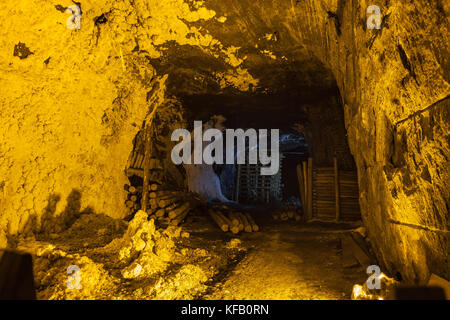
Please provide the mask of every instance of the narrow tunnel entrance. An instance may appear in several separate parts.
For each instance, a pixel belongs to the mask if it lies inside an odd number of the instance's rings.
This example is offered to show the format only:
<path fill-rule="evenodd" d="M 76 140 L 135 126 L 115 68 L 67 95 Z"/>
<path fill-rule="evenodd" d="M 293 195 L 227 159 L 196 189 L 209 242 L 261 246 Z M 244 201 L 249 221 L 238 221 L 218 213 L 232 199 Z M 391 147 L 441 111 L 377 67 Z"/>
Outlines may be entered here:
<path fill-rule="evenodd" d="M 448 4 L 443 1 L 383 1 L 377 5 L 340 1 L 88 1 L 35 7 L 6 0 L 2 8 L 6 51 L 2 53 L 0 165 L 0 268 L 3 248 L 23 250 L 33 256 L 36 296 L 41 299 L 343 299 L 383 299 L 398 285 L 444 283 L 448 279 L 449 137 L 449 116 Z M 228 130 L 270 130 L 267 138 L 275 137 L 278 145 L 269 165 L 233 161 L 261 146 L 247 144 L 241 151 L 231 152 L 231 163 L 187 163 L 193 150 L 202 156 L 213 141 L 194 142 L 196 128 L 224 133 Z M 179 162 L 172 155 L 179 142 L 171 138 L 180 128 L 191 139 Z M 386 290 L 371 291 L 367 270 L 375 272 L 369 278 L 382 283 Z M 9 265 L 3 264 L 3 278 L 0 271 L 0 296 Z M 261 174 L 274 163 L 277 170 L 268 175 Z"/>
<path fill-rule="evenodd" d="M 336 288 L 343 288 L 350 293 L 352 285 L 362 281 L 359 275 L 351 272 L 343 277 L 341 269 L 331 272 L 322 266 L 322 260 L 334 265 L 344 240 L 337 234 L 328 234 L 328 230 L 346 232 L 359 226 L 359 207 L 356 215 L 336 214 L 334 164 L 338 164 L 340 179 L 356 169 L 347 144 L 342 105 L 337 86 L 330 88 L 298 88 L 294 91 L 269 93 L 200 93 L 175 95 L 161 106 L 154 118 L 155 135 L 151 139 L 153 153 L 150 163 L 149 193 L 150 199 L 146 211 L 157 227 L 180 225 L 192 235 L 196 248 L 217 252 L 212 259 L 215 263 L 224 259 L 230 262 L 221 267 L 219 274 L 209 284 L 214 287 L 221 281 L 228 282 L 219 290 L 209 290 L 202 298 L 226 298 L 225 291 L 233 291 L 233 298 L 242 298 L 248 293 L 240 284 L 244 278 L 232 275 L 233 270 L 239 269 L 244 274 L 260 274 L 247 282 L 257 297 L 284 297 L 293 290 L 300 296 L 312 294 L 322 297 L 337 297 Z M 246 161 L 242 164 L 174 164 L 170 156 L 171 150 L 178 141 L 171 141 L 171 134 L 175 129 L 184 128 L 194 136 L 194 121 L 201 121 L 203 132 L 209 128 L 219 129 L 224 138 L 223 146 L 227 145 L 226 130 L 279 129 L 279 144 L 280 164 L 277 174 L 266 176 L 260 174 L 260 166 L 249 163 L 249 139 L 246 139 Z M 127 171 L 130 180 L 129 193 L 125 204 L 130 208 L 129 220 L 141 209 L 141 199 L 145 142 L 142 131 L 136 136 Z M 309 276 L 315 278 L 327 278 L 330 284 L 324 292 L 313 292 L 294 284 Z M 239 248 L 243 242 L 256 249 L 251 253 L 239 254 L 231 262 L 224 257 L 225 248 Z M 340 182 L 341 196 L 358 200 L 358 189 L 350 190 Z M 275 283 L 282 283 L 275 294 L 270 287 Z M 267 280 L 268 286 L 261 287 Z M 354 262 L 345 262 L 352 266 Z"/>
<path fill-rule="evenodd" d="M 335 82 L 333 87 L 328 86 L 311 88 L 299 87 L 287 90 L 276 88 L 271 93 L 263 92 L 244 93 L 236 92 L 178 94 L 164 103 L 157 112 L 154 120 L 155 132 L 151 142 L 154 153 L 150 162 L 151 173 L 150 192 L 161 188 L 178 192 L 192 191 L 208 202 L 218 204 L 222 203 L 246 210 L 252 207 L 270 208 L 272 219 L 284 219 L 293 218 L 306 220 L 359 220 L 358 193 L 355 165 L 347 144 L 341 99 Z M 202 121 L 204 129 L 215 128 L 223 132 L 226 147 L 226 129 L 246 130 L 279 129 L 279 171 L 273 176 L 260 175 L 258 165 L 250 164 L 247 137 L 246 162 L 242 164 L 212 164 L 205 174 L 200 174 L 196 165 L 174 165 L 170 155 L 175 142 L 170 139 L 174 129 L 184 128 L 192 133 L 194 121 Z M 130 178 L 131 191 L 126 202 L 130 216 L 141 208 L 145 143 L 143 129 L 135 138 L 133 151 L 130 156 L 127 173 Z M 339 212 L 342 205 L 345 213 Z M 311 171 L 306 167 L 311 163 Z"/>

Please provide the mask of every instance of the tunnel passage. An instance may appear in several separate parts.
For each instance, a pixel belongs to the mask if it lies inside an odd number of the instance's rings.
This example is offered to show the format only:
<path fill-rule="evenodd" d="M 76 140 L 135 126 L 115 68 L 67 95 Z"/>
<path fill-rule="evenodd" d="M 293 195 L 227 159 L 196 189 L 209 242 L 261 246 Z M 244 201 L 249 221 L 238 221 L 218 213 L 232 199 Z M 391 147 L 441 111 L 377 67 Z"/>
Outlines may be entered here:
<path fill-rule="evenodd" d="M 308 63 L 290 65 L 286 70 L 278 68 L 270 79 L 271 87 L 257 88 L 251 92 L 242 92 L 228 88 L 223 91 L 213 87 L 209 92 L 202 87 L 194 86 L 195 80 L 187 75 L 197 74 L 200 70 L 184 67 L 182 76 L 175 72 L 168 77 L 168 89 L 173 98 L 159 108 L 154 117 L 154 130 L 150 141 L 153 152 L 149 166 L 151 170 L 150 184 L 155 183 L 154 188 L 180 191 L 185 190 L 197 192 L 207 201 L 232 202 L 240 204 L 269 204 L 274 207 L 289 206 L 298 208 L 298 212 L 303 212 L 305 220 L 315 218 L 329 220 L 360 220 L 360 214 L 355 163 L 347 145 L 342 99 L 331 71 L 312 58 Z M 223 147 L 227 145 L 225 134 L 226 129 L 261 130 L 279 129 L 279 169 L 275 175 L 266 177 L 260 174 L 259 164 L 250 164 L 248 144 L 246 151 L 246 162 L 242 164 L 213 164 L 210 176 L 186 174 L 190 166 L 174 165 L 170 157 L 171 151 L 175 144 L 169 137 L 175 128 L 184 128 L 193 133 L 193 121 L 201 121 L 221 130 L 224 135 Z M 125 203 L 131 215 L 142 207 L 142 195 L 134 189 L 142 190 L 146 143 L 143 129 L 134 140 L 134 149 L 129 158 L 127 172 L 132 190 Z M 342 203 L 347 213 L 341 215 L 335 213 L 336 206 L 340 205 L 336 199 L 335 188 L 328 190 L 336 181 L 322 181 L 321 170 L 333 169 L 335 162 L 343 173 L 340 178 L 353 174 L 348 181 L 340 182 L 341 194 L 353 204 Z M 309 161 L 314 164 L 309 183 L 300 168 Z M 217 189 L 218 196 L 202 193 L 200 185 L 207 185 Z M 148 209 L 155 212 L 162 208 L 155 206 Z M 159 211 L 160 221 L 166 217 Z M 311 74 L 316 76 L 311 83 Z"/>
<path fill-rule="evenodd" d="M 136 206 L 134 200 L 123 206 L 132 184 L 123 171 L 133 171 L 137 160 L 129 157 L 137 131 L 144 129 L 154 108 L 184 108 L 182 98 L 205 96 L 259 95 L 259 88 L 269 96 L 275 88 L 291 91 L 302 86 L 308 95 L 318 88 L 338 88 L 344 117 L 344 132 L 356 164 L 362 220 L 380 265 L 390 275 L 400 274 L 407 283 L 427 283 L 432 273 L 448 279 L 448 269 L 449 145 L 448 22 L 448 4 L 441 1 L 386 1 L 380 5 L 383 16 L 381 30 L 367 29 L 366 2 L 344 1 L 210 1 L 193 6 L 181 0 L 167 2 L 136 0 L 133 5 L 125 1 L 93 2 L 83 3 L 83 29 L 72 33 L 65 28 L 65 15 L 51 3 L 44 3 L 38 12 L 34 6 L 22 5 L 19 10 L 31 19 L 10 19 L 17 14 L 15 1 L 5 1 L 2 20 L 5 46 L 0 64 L 2 71 L 2 114 L 0 182 L 0 247 L 15 243 L 10 236 L 31 237 L 38 233 L 57 238 L 54 231 L 39 222 L 50 208 L 55 215 L 63 213 L 73 190 L 80 190 L 80 212 L 87 208 L 117 219 L 129 214 L 128 205 Z M 324 159 L 324 168 L 332 169 L 335 149 L 316 149 L 334 138 L 329 136 L 318 142 L 323 127 L 317 119 L 331 117 L 330 110 L 306 109 L 308 122 L 303 123 L 314 139 L 305 138 L 316 163 Z M 165 166 L 169 147 L 159 141 L 150 165 L 170 179 L 171 191 L 186 188 L 183 170 Z M 180 121 L 160 114 L 157 118 L 170 124 Z M 14 47 L 26 48 L 27 55 L 14 55 Z M 343 159 L 337 163 L 352 168 L 353 162 Z M 42 23 L 42 13 L 49 19 L 50 23 Z M 164 129 L 159 136 L 161 140 L 170 129 Z M 40 25 L 38 30 L 30 30 L 30 25 Z M 62 199 L 52 205 L 52 198 Z"/>
<path fill-rule="evenodd" d="M 298 263 L 304 259 L 315 265 L 317 261 L 305 257 L 314 249 L 318 259 L 329 257 L 337 258 L 337 248 L 342 243 L 339 236 L 323 239 L 318 234 L 310 238 L 301 229 L 305 221 L 351 223 L 337 226 L 351 229 L 360 224 L 359 206 L 356 215 L 349 216 L 343 211 L 341 216 L 336 216 L 334 203 L 332 216 L 325 212 L 317 196 L 322 190 L 311 188 L 309 195 L 302 195 L 306 190 L 302 177 L 298 172 L 298 167 L 309 160 L 314 164 L 314 173 L 320 168 L 333 167 L 336 158 L 340 165 L 341 172 L 353 170 L 356 175 L 354 162 L 346 141 L 343 108 L 336 84 L 330 88 L 320 83 L 314 88 L 300 86 L 289 91 L 282 88 L 271 87 L 272 92 L 196 92 L 189 94 L 179 94 L 186 89 L 180 83 L 168 86 L 179 92 L 159 106 L 154 116 L 150 148 L 146 148 L 145 124 L 135 138 L 126 171 L 130 181 L 125 187 L 128 194 L 125 204 L 128 209 L 127 220 L 133 221 L 142 211 L 142 193 L 146 190 L 150 196 L 145 210 L 157 228 L 180 225 L 191 233 L 191 237 L 200 239 L 199 248 L 211 250 L 210 242 L 235 237 L 231 242 L 245 241 L 256 248 L 253 254 L 243 253 L 232 267 L 225 267 L 217 278 L 213 278 L 211 285 L 221 281 L 226 282 L 235 297 L 245 297 L 239 284 L 247 274 L 258 273 L 261 265 L 268 265 L 267 270 L 260 271 L 261 277 L 249 280 L 248 288 L 252 288 L 256 297 L 286 297 L 290 290 L 300 297 L 308 292 L 296 283 L 299 271 L 304 269 Z M 171 133 L 178 128 L 186 128 L 192 135 L 194 121 L 201 120 L 204 129 L 210 126 L 223 132 L 227 129 L 280 129 L 280 152 L 281 156 L 279 174 L 262 178 L 257 165 L 243 164 L 215 164 L 209 166 L 207 173 L 189 173 L 190 165 L 175 165 L 170 157 L 171 150 L 178 141 L 171 141 Z M 337 286 L 341 285 L 351 291 L 350 284 L 361 281 L 353 275 L 342 284 L 337 279 L 343 276 L 339 272 L 333 273 L 329 282 Z M 145 149 L 153 151 L 149 162 L 148 190 L 144 185 Z M 282 282 L 276 294 L 272 293 L 278 272 L 289 274 Z M 327 270 L 314 265 L 309 271 L 315 277 L 321 277 Z M 244 277 L 233 277 L 230 270 L 247 266 L 250 270 L 243 270 Z M 317 296 L 327 297 L 336 296 L 335 289 L 327 289 Z M 211 289 L 206 297 L 216 297 L 222 293 Z M 308 215 L 306 200 L 311 195 L 310 205 L 312 213 Z M 358 241 L 366 243 L 362 236 L 353 232 Z M 268 282 L 265 288 L 257 289 L 263 280 Z M 357 189 L 352 191 L 354 200 L 359 198 Z M 373 259 L 373 253 L 367 247 L 365 253 Z M 272 240 L 282 234 L 288 236 L 279 240 Z M 279 263 L 273 263 L 275 254 L 280 258 Z M 211 259 L 223 258 L 224 252 Z M 168 81 L 176 81 L 169 76 Z M 302 254 L 295 248 L 301 248 Z"/>

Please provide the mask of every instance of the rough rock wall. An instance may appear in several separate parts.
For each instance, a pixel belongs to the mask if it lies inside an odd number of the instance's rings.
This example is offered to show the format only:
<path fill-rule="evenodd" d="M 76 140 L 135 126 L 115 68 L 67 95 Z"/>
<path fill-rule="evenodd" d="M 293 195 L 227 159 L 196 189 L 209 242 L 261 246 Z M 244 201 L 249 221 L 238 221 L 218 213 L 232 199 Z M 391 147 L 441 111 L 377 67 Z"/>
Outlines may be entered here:
<path fill-rule="evenodd" d="M 8 234 L 20 232 L 37 231 L 46 223 L 42 218 L 49 220 L 63 212 L 69 215 L 75 215 L 89 207 L 96 212 L 118 217 L 123 216 L 124 185 L 126 178 L 123 172 L 131 149 L 133 139 L 148 111 L 150 105 L 158 103 L 163 96 L 164 78 L 155 77 L 153 69 L 140 54 L 124 53 L 117 39 L 129 32 L 122 24 L 115 24 L 115 29 L 102 24 L 94 24 L 94 18 L 111 9 L 113 1 L 82 1 L 82 30 L 69 30 L 66 26 L 66 21 L 70 15 L 59 10 L 55 5 L 72 5 L 69 1 L 43 1 L 1 1 L 0 8 L 0 211 L 0 230 Z M 110 20 L 119 19 L 118 13 L 109 15 Z M 59 232 L 57 224 L 52 224 L 52 232 Z"/>
<path fill-rule="evenodd" d="M 450 195 L 448 184 L 450 180 L 449 154 L 449 71 L 449 4 L 442 1 L 382 1 L 375 3 L 368 1 L 341 1 L 302 1 L 299 10 L 305 14 L 304 24 L 300 26 L 302 35 L 317 57 L 329 65 L 334 73 L 343 98 L 346 124 L 350 147 L 357 163 L 360 189 L 360 202 L 364 221 L 382 264 L 393 274 L 399 272 L 407 281 L 426 282 L 431 271 L 449 278 L 448 245 L 448 211 Z M 381 30 L 366 30 L 366 8 L 372 4 L 380 5 L 383 15 Z"/>
<path fill-rule="evenodd" d="M 274 1 L 263 2 L 241 1 L 222 2 L 212 1 L 207 4 L 219 14 L 228 16 L 227 30 L 211 28 L 213 36 L 236 40 L 235 46 L 255 46 L 262 51 L 270 51 L 275 57 L 294 57 L 307 51 L 333 71 L 342 96 L 349 144 L 358 169 L 361 208 L 364 222 L 383 268 L 393 274 L 399 273 L 406 281 L 422 283 L 427 281 L 431 271 L 449 279 L 448 213 L 450 194 L 448 183 L 450 179 L 449 113 L 448 109 L 450 89 L 449 21 L 450 5 L 447 1 L 433 0 L 398 1 L 332 0 Z M 369 16 L 366 11 L 370 5 L 377 5 L 381 8 L 382 21 L 380 30 L 368 30 L 367 23 Z M 263 39 L 266 33 L 272 33 L 276 39 L 269 44 Z"/>
<path fill-rule="evenodd" d="M 42 214 L 49 195 L 60 194 L 63 201 L 74 188 L 83 188 L 82 202 L 111 215 L 120 207 L 118 194 L 123 177 L 121 171 L 128 155 L 132 138 L 145 115 L 148 105 L 146 98 L 152 83 L 144 79 L 151 78 L 152 69 L 146 60 L 165 59 L 163 52 L 171 44 L 195 47 L 202 53 L 223 61 L 228 67 L 213 75 L 220 87 L 232 85 L 240 90 L 250 90 L 259 84 L 250 72 L 264 74 L 265 62 L 258 57 L 259 53 L 271 59 L 289 59 L 299 54 L 312 54 L 332 70 L 341 92 L 350 147 L 358 168 L 363 219 L 381 262 L 392 273 L 398 272 L 408 281 L 425 282 L 431 271 L 448 278 L 448 268 L 449 140 L 448 97 L 450 92 L 449 79 L 448 2 L 438 0 L 392 1 L 323 0 L 281 1 L 210 0 L 206 2 L 176 0 L 82 1 L 82 30 L 69 32 L 65 25 L 67 15 L 55 9 L 55 5 L 69 6 L 70 1 L 7 1 L 0 3 L 1 79 L 1 145 L 1 226 L 11 233 L 16 233 L 32 214 Z M 382 30 L 366 30 L 367 7 L 373 4 L 381 6 L 383 17 Z M 13 56 L 14 47 L 21 41 L 33 53 L 22 59 L 28 52 L 23 45 L 17 46 L 17 56 Z M 55 212 L 61 211 L 65 204 L 60 200 Z M 195 68 L 196 59 L 184 59 Z M 200 85 L 207 77 L 195 76 Z M 255 50 L 240 50 L 244 45 Z"/>

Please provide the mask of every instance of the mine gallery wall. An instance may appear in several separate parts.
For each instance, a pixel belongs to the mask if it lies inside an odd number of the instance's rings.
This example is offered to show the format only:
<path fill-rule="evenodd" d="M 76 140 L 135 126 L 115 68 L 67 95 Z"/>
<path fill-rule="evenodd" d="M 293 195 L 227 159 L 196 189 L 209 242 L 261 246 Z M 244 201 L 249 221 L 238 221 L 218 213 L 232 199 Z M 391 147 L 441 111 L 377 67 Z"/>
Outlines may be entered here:
<path fill-rule="evenodd" d="M 318 64 L 329 70 L 339 89 L 349 147 L 357 168 L 362 218 L 379 260 L 389 271 L 411 282 L 426 282 L 431 272 L 449 279 L 448 250 L 448 214 L 450 194 L 449 139 L 450 113 L 448 1 L 377 1 L 384 14 L 380 30 L 369 30 L 366 26 L 368 1 L 343 0 L 271 1 L 253 1 L 241 0 L 196 2 L 144 0 L 126 1 L 93 0 L 81 1 L 81 29 L 69 30 L 66 26 L 68 15 L 60 8 L 70 5 L 70 1 L 21 1 L 3 0 L 0 8 L 0 247 L 15 235 L 29 236 L 41 232 L 58 232 L 83 211 L 92 211 L 120 219 L 126 215 L 124 186 L 127 182 L 126 169 L 135 138 L 153 109 L 170 99 L 190 92 L 216 94 L 227 92 L 252 93 L 290 85 L 294 80 L 305 86 L 331 81 Z M 289 68 L 299 73 L 297 78 L 282 77 Z M 174 85 L 178 90 L 167 90 Z"/>

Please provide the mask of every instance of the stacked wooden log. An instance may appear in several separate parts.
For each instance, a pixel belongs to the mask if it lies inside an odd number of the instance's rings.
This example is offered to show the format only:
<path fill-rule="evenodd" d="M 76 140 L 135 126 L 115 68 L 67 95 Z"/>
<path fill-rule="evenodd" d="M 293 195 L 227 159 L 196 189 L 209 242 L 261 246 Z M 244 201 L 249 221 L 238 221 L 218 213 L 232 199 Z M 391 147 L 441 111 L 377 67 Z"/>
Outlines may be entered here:
<path fill-rule="evenodd" d="M 158 221 L 162 224 L 171 225 L 177 225 L 182 222 L 193 207 L 192 203 L 187 198 L 186 194 L 182 191 L 176 191 L 166 190 L 160 185 L 156 183 L 151 183 L 148 188 L 149 202 L 145 211 L 149 214 L 149 217 Z M 128 191 L 128 196 L 125 205 L 130 211 L 130 216 L 139 210 L 141 210 L 142 186 L 126 186 L 126 190 Z"/>
<path fill-rule="evenodd" d="M 135 151 L 133 151 L 133 153 L 129 159 L 128 165 L 128 169 L 126 171 L 127 175 L 130 176 L 135 175 L 140 177 L 143 178 L 144 172 L 143 167 L 144 169 L 144 154 L 139 153 Z M 158 159 L 154 158 L 151 158 L 150 161 L 149 165 L 149 169 L 153 171 L 161 171 L 163 170 L 163 166 L 162 162 Z"/>
<path fill-rule="evenodd" d="M 275 220 L 279 220 L 284 221 L 291 220 L 300 221 L 301 219 L 302 211 L 301 207 L 300 207 L 293 205 L 287 205 L 289 206 L 284 206 L 280 208 L 272 213 L 272 218 Z"/>
<path fill-rule="evenodd" d="M 225 206 L 210 208 L 208 212 L 211 217 L 218 226 L 223 232 L 230 232 L 234 234 L 238 234 L 240 232 L 258 232 L 259 228 L 252 216 L 247 212 L 242 212 L 233 210 Z"/>
<path fill-rule="evenodd" d="M 357 176 L 356 171 L 349 171 L 337 170 L 332 167 L 316 167 L 313 172 L 313 217 L 323 220 L 340 220 L 353 221 L 360 220 L 359 194 Z"/>
<path fill-rule="evenodd" d="M 332 220 L 336 218 L 336 200 L 334 178 L 335 178 L 334 167 L 316 167 L 313 171 L 313 213 L 314 217 L 319 218 Z"/>
<path fill-rule="evenodd" d="M 131 186 L 125 185 L 125 189 L 128 193 L 127 200 L 125 201 L 125 205 L 128 210 L 130 215 L 136 212 L 141 209 L 141 204 L 140 204 L 142 192 L 142 186 Z"/>
<path fill-rule="evenodd" d="M 149 206 L 147 210 L 149 213 L 151 219 L 158 220 L 160 223 L 169 225 L 178 225 L 184 220 L 193 207 L 190 201 L 186 197 L 186 193 L 179 191 L 160 190 L 158 185 L 154 184 L 150 185 L 149 198 Z"/>

